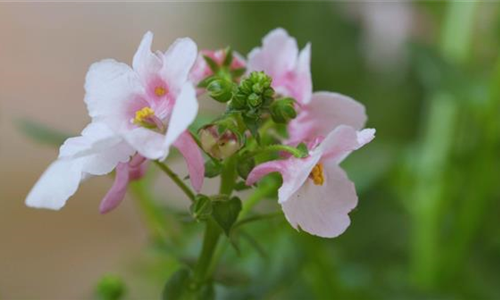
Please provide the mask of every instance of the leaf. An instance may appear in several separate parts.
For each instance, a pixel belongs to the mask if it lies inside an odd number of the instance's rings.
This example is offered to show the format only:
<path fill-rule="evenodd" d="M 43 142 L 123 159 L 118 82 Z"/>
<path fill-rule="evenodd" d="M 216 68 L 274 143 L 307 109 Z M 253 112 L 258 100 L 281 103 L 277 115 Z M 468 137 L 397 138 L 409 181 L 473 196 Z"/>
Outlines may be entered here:
<path fill-rule="evenodd" d="M 202 88 L 207 88 L 210 83 L 218 78 L 216 75 L 212 75 L 205 78 L 201 81 L 199 83 L 197 87 Z"/>
<path fill-rule="evenodd" d="M 309 153 L 309 151 L 305 143 L 301 143 L 296 147 L 301 153 L 302 157 L 307 157 Z"/>
<path fill-rule="evenodd" d="M 53 146 L 58 146 L 62 145 L 65 140 L 71 136 L 70 134 L 54 129 L 40 123 L 31 120 L 21 119 L 16 122 L 16 124 L 22 133 L 37 142 Z"/>
<path fill-rule="evenodd" d="M 245 182 L 246 181 L 240 181 L 236 183 L 234 187 L 234 190 L 239 191 L 241 191 L 246 190 L 251 188 L 251 186 L 247 186 Z"/>
<path fill-rule="evenodd" d="M 211 160 L 207 160 L 205 164 L 205 177 L 209 178 L 213 178 L 219 175 L 222 171 L 222 166 L 220 163 L 214 162 L 216 161 L 209 159 Z"/>
<path fill-rule="evenodd" d="M 217 201 L 213 202 L 213 210 L 212 215 L 217 224 L 219 225 L 227 236 L 229 236 L 232 227 L 234 223 L 235 223 L 242 208 L 241 200 L 237 197 L 233 197 L 227 201 Z"/>
<path fill-rule="evenodd" d="M 218 64 L 213 59 L 208 56 L 205 55 L 203 56 L 205 60 L 209 66 L 209 67 L 213 73 L 217 73 L 218 72 L 220 68 Z"/>
<path fill-rule="evenodd" d="M 192 215 L 194 219 L 199 220 L 206 220 L 212 213 L 213 209 L 211 199 L 207 196 L 200 194 L 198 195 L 197 195 L 194 203 L 190 206 L 190 210 Z"/>
<path fill-rule="evenodd" d="M 238 78 L 242 76 L 246 72 L 246 68 L 236 68 L 238 69 L 231 70 L 230 73 L 233 78 Z"/>
<path fill-rule="evenodd" d="M 226 67 L 229 67 L 231 64 L 233 60 L 233 52 L 231 48 L 229 47 L 227 47 L 225 51 L 225 55 L 226 54 L 222 65 Z"/>
<path fill-rule="evenodd" d="M 96 295 L 98 299 L 103 300 L 117 300 L 122 299 L 125 294 L 126 290 L 125 284 L 121 278 L 113 275 L 105 275 L 99 282 L 96 288 Z"/>
<path fill-rule="evenodd" d="M 165 285 L 162 294 L 162 299 L 165 300 L 191 299 L 190 295 L 191 293 L 189 289 L 190 275 L 190 270 L 187 268 L 181 268 L 176 272 L 172 275 Z"/>

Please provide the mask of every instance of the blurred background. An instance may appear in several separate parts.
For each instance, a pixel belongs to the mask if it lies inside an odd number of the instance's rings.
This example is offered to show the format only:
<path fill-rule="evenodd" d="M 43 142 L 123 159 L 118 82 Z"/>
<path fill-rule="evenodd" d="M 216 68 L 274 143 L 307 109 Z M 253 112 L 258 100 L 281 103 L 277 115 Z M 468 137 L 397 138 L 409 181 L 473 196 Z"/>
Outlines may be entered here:
<path fill-rule="evenodd" d="M 83 101 L 83 82 L 90 63 L 109 57 L 129 63 L 143 34 L 149 29 L 155 33 L 154 49 L 165 49 L 177 37 L 190 36 L 202 48 L 220 48 L 230 45 L 243 55 L 261 43 L 261 37 L 276 27 L 283 27 L 303 45 L 312 42 L 313 89 L 335 91 L 349 95 L 366 105 L 369 118 L 367 126 L 377 128 L 377 140 L 351 156 L 343 165 L 358 188 L 359 206 L 351 215 L 353 225 L 339 238 L 327 240 L 294 231 L 282 217 L 248 226 L 248 239 L 241 246 L 241 255 L 228 246 L 216 276 L 218 297 L 227 299 L 500 299 L 500 60 L 500 24 L 499 5 L 492 2 L 366 2 L 150 3 L 0 3 L 0 299 L 97 299 L 104 281 L 118 281 L 125 286 L 125 299 L 157 299 L 167 278 L 182 264 L 192 261 L 200 249 L 201 225 L 186 221 L 187 201 L 165 177 L 156 178 L 153 168 L 144 182 L 133 185 L 123 205 L 107 216 L 98 215 L 98 203 L 112 183 L 112 178 L 96 178 L 85 182 L 60 213 L 26 208 L 23 200 L 41 173 L 57 155 L 57 145 L 62 137 L 79 133 L 89 120 Z M 203 118 L 215 115 L 224 108 L 200 98 Z M 257 208 L 263 211 L 278 209 L 273 197 Z M 174 156 L 170 161 L 182 175 L 184 171 Z M 208 194 L 213 186 L 210 182 L 203 190 Z"/>

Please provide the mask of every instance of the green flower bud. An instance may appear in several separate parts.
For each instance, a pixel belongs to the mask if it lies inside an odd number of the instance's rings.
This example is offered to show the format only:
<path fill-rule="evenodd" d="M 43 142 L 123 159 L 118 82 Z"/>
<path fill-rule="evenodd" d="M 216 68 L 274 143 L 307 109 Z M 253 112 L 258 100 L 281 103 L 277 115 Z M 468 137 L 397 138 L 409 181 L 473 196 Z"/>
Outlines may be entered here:
<path fill-rule="evenodd" d="M 207 89 L 209 93 L 210 97 L 220 102 L 227 102 L 232 99 L 233 93 L 233 83 L 230 81 L 222 79 L 215 79 L 208 84 Z"/>
<path fill-rule="evenodd" d="M 290 98 L 285 98 L 274 101 L 271 105 L 270 110 L 271 116 L 274 122 L 279 123 L 286 123 L 295 118 L 297 115 L 294 105 L 294 99 Z"/>
<path fill-rule="evenodd" d="M 249 95 L 247 99 L 248 103 L 251 107 L 258 107 L 262 102 L 262 98 L 258 95 L 255 93 L 253 93 Z"/>
<path fill-rule="evenodd" d="M 230 106 L 230 109 L 235 109 L 242 110 L 246 108 L 252 110 L 259 109 L 264 106 L 264 107 L 270 104 L 274 96 L 274 91 L 271 87 L 272 78 L 262 72 L 252 72 L 249 76 L 241 81 L 235 96 Z"/>
<path fill-rule="evenodd" d="M 218 130 L 216 125 L 208 125 L 199 130 L 200 142 L 202 147 L 206 153 L 215 158 L 221 160 L 227 158 L 231 156 L 239 150 L 242 146 L 236 134 L 235 134 L 229 130 L 226 130 L 220 134 Z"/>

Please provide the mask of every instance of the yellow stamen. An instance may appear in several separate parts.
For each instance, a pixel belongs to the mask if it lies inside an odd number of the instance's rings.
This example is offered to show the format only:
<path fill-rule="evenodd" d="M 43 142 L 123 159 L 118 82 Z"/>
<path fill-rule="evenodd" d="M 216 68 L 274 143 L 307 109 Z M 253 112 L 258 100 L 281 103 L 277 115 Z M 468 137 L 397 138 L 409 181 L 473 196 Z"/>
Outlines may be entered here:
<path fill-rule="evenodd" d="M 312 178 L 315 185 L 323 185 L 324 181 L 323 167 L 321 163 L 317 163 L 319 164 L 316 164 L 310 174 L 311 179 Z"/>
<path fill-rule="evenodd" d="M 164 96 L 167 92 L 167 89 L 163 87 L 159 86 L 157 87 L 156 87 L 154 92 L 155 92 L 156 95 L 160 97 Z"/>
<path fill-rule="evenodd" d="M 133 120 L 133 123 L 138 125 L 142 125 L 146 120 L 146 119 L 151 117 L 155 114 L 154 110 L 149 107 L 145 107 L 141 109 L 137 111 L 136 110 L 135 117 Z"/>

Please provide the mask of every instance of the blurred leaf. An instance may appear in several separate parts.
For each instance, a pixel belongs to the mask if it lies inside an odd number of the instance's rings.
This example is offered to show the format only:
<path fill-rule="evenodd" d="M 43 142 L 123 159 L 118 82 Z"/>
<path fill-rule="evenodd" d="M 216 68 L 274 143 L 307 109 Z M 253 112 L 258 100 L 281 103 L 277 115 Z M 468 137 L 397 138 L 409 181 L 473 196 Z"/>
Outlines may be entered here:
<path fill-rule="evenodd" d="M 218 225 L 222 228 L 226 235 L 226 236 L 230 236 L 229 235 L 231 228 L 236 221 L 241 210 L 242 206 L 241 200 L 237 197 L 233 197 L 227 201 L 213 201 L 213 214 L 214 219 Z"/>
<path fill-rule="evenodd" d="M 71 136 L 70 134 L 54 129 L 40 123 L 30 120 L 25 119 L 21 119 L 16 122 L 17 127 L 28 137 L 32 139 L 37 142 L 49 145 L 58 147 L 63 144 L 64 141 Z"/>
<path fill-rule="evenodd" d="M 163 300 L 178 300 L 185 299 L 183 300 L 192 299 L 192 293 L 188 290 L 189 286 L 190 278 L 190 270 L 187 268 L 181 268 L 176 272 L 172 275 L 165 285 L 163 290 L 162 297 Z"/>
<path fill-rule="evenodd" d="M 123 281 L 120 277 L 113 275 L 104 275 L 101 279 L 97 285 L 96 290 L 96 295 L 99 300 L 117 300 L 121 299 L 124 295 L 126 290 L 125 285 Z"/>

